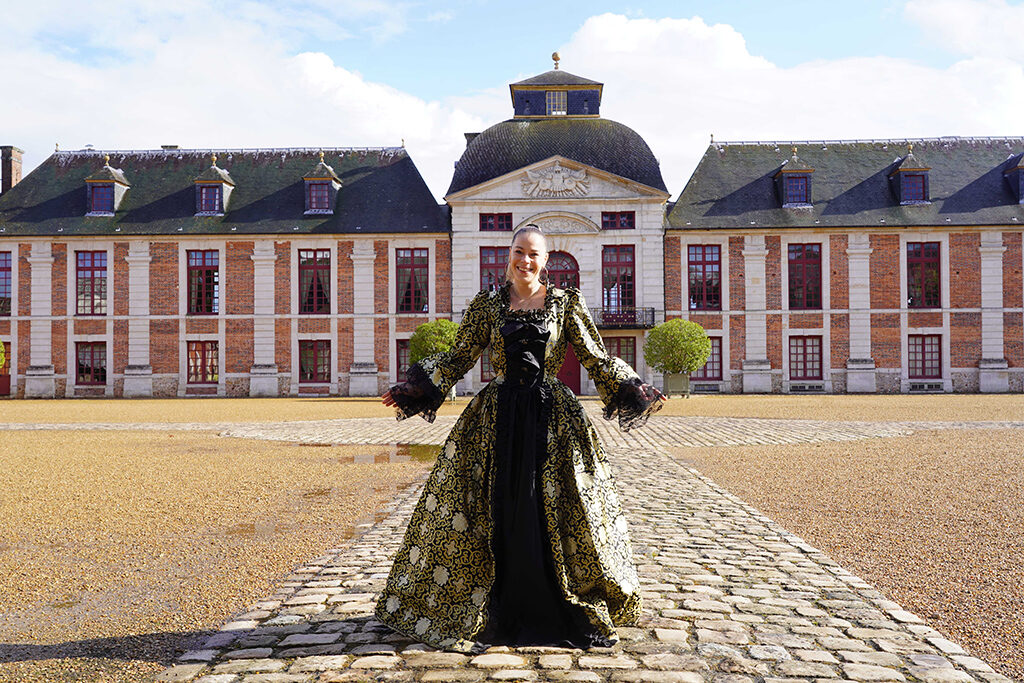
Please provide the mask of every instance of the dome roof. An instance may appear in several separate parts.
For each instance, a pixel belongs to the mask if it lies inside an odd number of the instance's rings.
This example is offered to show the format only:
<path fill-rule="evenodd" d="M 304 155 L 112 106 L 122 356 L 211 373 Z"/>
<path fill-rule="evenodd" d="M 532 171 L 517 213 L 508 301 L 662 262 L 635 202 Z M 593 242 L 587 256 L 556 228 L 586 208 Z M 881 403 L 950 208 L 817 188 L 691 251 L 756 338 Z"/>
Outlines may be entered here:
<path fill-rule="evenodd" d="M 472 139 L 457 164 L 447 195 L 469 188 L 505 174 L 557 155 L 588 165 L 662 191 L 667 192 L 658 162 L 642 137 L 627 126 L 610 120 L 595 118 L 546 118 L 537 120 L 519 119 L 507 120 L 489 128 Z"/>

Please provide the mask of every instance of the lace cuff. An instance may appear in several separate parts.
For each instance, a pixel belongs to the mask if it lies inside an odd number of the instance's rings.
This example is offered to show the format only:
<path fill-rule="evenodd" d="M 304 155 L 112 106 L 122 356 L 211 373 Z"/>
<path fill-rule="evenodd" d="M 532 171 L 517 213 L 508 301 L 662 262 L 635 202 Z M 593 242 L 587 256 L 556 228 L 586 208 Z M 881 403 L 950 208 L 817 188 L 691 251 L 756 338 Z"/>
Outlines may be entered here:
<path fill-rule="evenodd" d="M 407 381 L 391 387 L 390 392 L 396 404 L 396 420 L 402 420 L 420 413 L 427 422 L 434 422 L 437 409 L 443 404 L 444 396 L 441 392 L 433 383 L 419 364 L 413 364 L 406 373 Z"/>
<path fill-rule="evenodd" d="M 662 405 L 662 393 L 651 385 L 643 383 L 638 377 L 621 382 L 615 395 L 605 408 L 604 415 L 605 419 L 611 420 L 618 414 L 619 424 L 621 429 L 628 432 L 631 428 L 643 426 L 651 414 L 661 409 Z"/>

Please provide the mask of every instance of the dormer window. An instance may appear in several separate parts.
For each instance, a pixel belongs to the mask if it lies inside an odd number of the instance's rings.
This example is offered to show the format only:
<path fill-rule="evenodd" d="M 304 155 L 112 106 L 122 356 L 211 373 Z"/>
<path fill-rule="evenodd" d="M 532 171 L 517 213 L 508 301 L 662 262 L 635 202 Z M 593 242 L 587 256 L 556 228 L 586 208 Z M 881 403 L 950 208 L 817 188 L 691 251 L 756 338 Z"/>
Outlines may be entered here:
<path fill-rule="evenodd" d="M 546 113 L 550 116 L 562 116 L 567 114 L 567 92 L 563 90 L 557 91 L 546 91 Z"/>
<path fill-rule="evenodd" d="M 1024 155 L 1016 155 L 1015 157 L 1011 157 L 1008 169 L 1004 171 L 1004 176 L 1009 184 L 1013 194 L 1019 204 L 1024 204 Z"/>
<path fill-rule="evenodd" d="M 784 208 L 805 208 L 811 206 L 811 179 L 814 169 L 802 161 L 797 155 L 797 151 L 794 146 L 791 158 L 785 161 L 775 175 L 776 188 L 779 200 Z"/>
<path fill-rule="evenodd" d="M 235 184 L 227 170 L 217 167 L 217 154 L 211 154 L 211 166 L 195 179 L 195 200 L 196 216 L 220 216 L 224 215 L 230 196 Z"/>
<path fill-rule="evenodd" d="M 898 161 L 896 167 L 889 176 L 893 191 L 896 195 L 900 205 L 929 204 L 929 168 L 914 156 L 912 144 L 908 144 L 908 151 L 906 156 Z"/>
<path fill-rule="evenodd" d="M 342 185 L 340 178 L 336 175 L 332 167 L 326 164 L 324 160 L 324 154 L 321 150 L 318 163 L 311 171 L 303 176 L 305 187 L 305 215 L 333 214 L 333 208 L 336 196 Z"/>
<path fill-rule="evenodd" d="M 86 178 L 87 198 L 87 216 L 101 216 L 106 217 L 113 216 L 129 186 L 122 171 L 111 167 L 109 163 L 109 154 L 104 159 L 104 165 L 100 170 Z"/>

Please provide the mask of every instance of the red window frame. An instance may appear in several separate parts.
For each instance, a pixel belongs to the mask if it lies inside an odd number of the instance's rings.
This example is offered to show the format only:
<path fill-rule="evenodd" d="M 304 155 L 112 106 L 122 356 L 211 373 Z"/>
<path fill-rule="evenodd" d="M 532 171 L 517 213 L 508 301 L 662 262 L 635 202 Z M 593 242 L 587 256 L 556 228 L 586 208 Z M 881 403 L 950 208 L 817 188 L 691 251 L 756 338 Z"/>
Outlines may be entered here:
<path fill-rule="evenodd" d="M 331 249 L 298 249 L 299 298 L 299 314 L 329 314 L 331 310 L 330 289 L 330 263 Z"/>
<path fill-rule="evenodd" d="M 495 376 L 494 370 L 491 362 L 490 349 L 489 347 L 484 349 L 480 356 L 481 368 L 481 381 L 485 383 L 492 381 Z"/>
<path fill-rule="evenodd" d="M 506 270 L 508 262 L 509 251 L 508 247 L 480 247 L 480 289 L 491 291 L 502 286 L 506 278 Z"/>
<path fill-rule="evenodd" d="M 549 252 L 549 258 L 546 267 L 549 283 L 556 288 L 579 287 L 579 267 L 577 261 L 570 253 L 559 251 Z"/>
<path fill-rule="evenodd" d="M 107 251 L 76 251 L 76 315 L 102 316 L 107 314 Z"/>
<path fill-rule="evenodd" d="M 428 297 L 429 261 L 427 248 L 398 248 L 396 252 L 396 297 L 398 313 L 427 313 L 429 304 Z"/>
<path fill-rule="evenodd" d="M 299 340 L 299 383 L 325 383 L 330 382 L 331 370 L 331 345 L 330 340 Z"/>
<path fill-rule="evenodd" d="M 613 336 L 603 338 L 606 349 L 610 355 L 620 358 L 632 367 L 636 368 L 636 339 L 633 337 L 617 337 Z"/>
<path fill-rule="evenodd" d="M 0 251 L 0 316 L 10 316 L 12 307 L 12 252 L 6 251 Z"/>
<path fill-rule="evenodd" d="M 107 379 L 106 356 L 106 342 L 76 342 L 76 385 L 83 386 L 94 386 L 105 385 Z"/>
<path fill-rule="evenodd" d="M 405 381 L 408 370 L 411 365 L 410 358 L 410 339 L 396 339 L 396 377 L 399 382 Z"/>
<path fill-rule="evenodd" d="M 219 378 L 218 365 L 219 345 L 217 341 L 187 341 L 187 384 L 217 384 Z"/>
<path fill-rule="evenodd" d="M 306 186 L 306 190 L 307 210 L 314 211 L 328 210 L 331 208 L 330 203 L 330 183 L 322 181 L 307 181 Z"/>
<path fill-rule="evenodd" d="M 604 320 L 608 320 L 608 313 L 624 315 L 635 315 L 635 249 L 633 245 L 604 245 L 602 251 L 602 306 L 605 313 Z"/>
<path fill-rule="evenodd" d="M 635 229 L 635 211 L 621 211 L 619 212 L 602 212 L 602 229 Z"/>
<path fill-rule="evenodd" d="M 187 250 L 188 315 L 216 315 L 219 311 L 219 250 Z"/>
<path fill-rule="evenodd" d="M 941 335 L 935 334 L 922 334 L 918 335 L 908 335 L 908 379 L 942 379 L 942 346 Z"/>
<path fill-rule="evenodd" d="M 789 370 L 790 380 L 798 381 L 815 380 L 822 380 L 823 376 L 822 365 L 822 336 L 789 336 Z"/>
<path fill-rule="evenodd" d="M 785 201 L 786 204 L 810 204 L 809 189 L 809 180 L 807 176 L 801 175 L 784 175 Z"/>
<path fill-rule="evenodd" d="M 95 213 L 113 213 L 114 209 L 114 187 L 112 183 L 90 183 L 90 212 Z"/>
<path fill-rule="evenodd" d="M 689 310 L 721 310 L 721 245 L 688 245 L 688 268 Z"/>
<path fill-rule="evenodd" d="M 941 306 L 940 242 L 907 242 L 907 308 L 937 308 Z"/>
<path fill-rule="evenodd" d="M 479 229 L 482 231 L 511 231 L 513 227 L 512 219 L 513 213 L 481 213 L 479 216 Z"/>
<path fill-rule="evenodd" d="M 788 264 L 789 308 L 796 310 L 820 310 L 822 306 L 822 259 L 820 243 L 788 244 Z"/>
<path fill-rule="evenodd" d="M 197 187 L 197 213 L 221 213 L 223 205 L 222 201 L 223 189 L 221 184 L 217 183 L 213 184 L 199 184 Z"/>
<path fill-rule="evenodd" d="M 926 201 L 926 179 L 924 174 L 918 173 L 901 173 L 901 202 Z"/>
<path fill-rule="evenodd" d="M 708 336 L 711 343 L 711 349 L 709 357 L 704 366 L 690 374 L 691 380 L 702 381 L 722 381 L 722 338 L 717 336 Z"/>

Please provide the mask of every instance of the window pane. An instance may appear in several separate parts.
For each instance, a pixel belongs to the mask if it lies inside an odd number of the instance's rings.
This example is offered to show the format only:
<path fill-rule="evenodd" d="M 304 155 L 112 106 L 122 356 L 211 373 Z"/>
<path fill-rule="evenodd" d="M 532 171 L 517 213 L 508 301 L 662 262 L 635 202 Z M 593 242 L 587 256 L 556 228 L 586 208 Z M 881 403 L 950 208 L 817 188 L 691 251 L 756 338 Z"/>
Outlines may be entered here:
<path fill-rule="evenodd" d="M 7 316 L 11 315 L 12 292 L 12 260 L 11 252 L 0 252 L 0 316 Z"/>
<path fill-rule="evenodd" d="M 790 244 L 788 248 L 789 302 L 790 309 L 820 309 L 822 305 L 821 296 L 821 244 Z"/>
<path fill-rule="evenodd" d="M 940 246 L 938 242 L 908 242 L 907 246 L 908 308 L 938 308 L 941 304 L 940 261 Z"/>
<path fill-rule="evenodd" d="M 546 91 L 546 113 L 549 115 L 567 115 L 567 91 Z"/>
<path fill-rule="evenodd" d="M 790 380 L 822 380 L 822 338 L 818 336 L 795 336 L 790 338 L 789 346 Z"/>
<path fill-rule="evenodd" d="M 91 197 L 91 204 L 90 211 L 100 213 L 112 213 L 114 209 L 114 189 L 112 184 L 104 184 L 90 183 Z"/>
<path fill-rule="evenodd" d="M 694 310 L 721 310 L 720 255 L 720 245 L 689 245 L 688 253 L 689 309 Z"/>
<path fill-rule="evenodd" d="M 691 374 L 691 379 L 700 380 L 722 380 L 722 337 L 708 336 L 711 343 L 711 351 L 708 359 L 704 366 Z"/>
<path fill-rule="evenodd" d="M 396 299 L 398 312 L 407 312 L 426 313 L 428 309 L 428 249 L 396 249 L 396 276 L 397 294 Z"/>
<path fill-rule="evenodd" d="M 495 290 L 504 283 L 508 256 L 508 247 L 481 247 L 480 254 L 480 289 L 485 290 Z"/>

